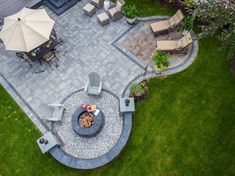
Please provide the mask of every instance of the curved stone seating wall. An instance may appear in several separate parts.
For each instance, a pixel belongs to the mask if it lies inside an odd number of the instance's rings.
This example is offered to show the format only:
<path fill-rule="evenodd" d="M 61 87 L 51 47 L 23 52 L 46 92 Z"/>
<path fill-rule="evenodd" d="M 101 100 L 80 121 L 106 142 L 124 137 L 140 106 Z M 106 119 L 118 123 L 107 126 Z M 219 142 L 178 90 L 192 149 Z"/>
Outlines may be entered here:
<path fill-rule="evenodd" d="M 104 165 L 110 162 L 119 155 L 119 154 L 122 150 L 126 144 L 130 135 L 132 126 L 132 114 L 130 113 L 124 113 L 123 116 L 123 130 L 120 137 L 115 145 L 110 151 L 103 155 L 99 157 L 92 159 L 81 159 L 73 157 L 63 152 L 59 147 L 55 147 L 50 150 L 49 152 L 56 160 L 65 165 L 72 168 L 79 169 L 93 169 Z"/>

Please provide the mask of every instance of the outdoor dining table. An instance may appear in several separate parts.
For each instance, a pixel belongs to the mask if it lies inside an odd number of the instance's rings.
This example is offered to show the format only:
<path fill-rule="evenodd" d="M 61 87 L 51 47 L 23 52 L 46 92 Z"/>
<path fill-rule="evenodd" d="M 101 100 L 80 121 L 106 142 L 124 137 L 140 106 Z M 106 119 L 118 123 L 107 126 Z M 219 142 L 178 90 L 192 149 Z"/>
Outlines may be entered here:
<path fill-rule="evenodd" d="M 29 52 L 24 53 L 33 61 L 33 62 L 38 61 L 44 56 L 56 47 L 59 43 L 60 42 L 56 39 L 50 38 L 49 41 L 46 42 L 38 47 L 34 49 Z"/>

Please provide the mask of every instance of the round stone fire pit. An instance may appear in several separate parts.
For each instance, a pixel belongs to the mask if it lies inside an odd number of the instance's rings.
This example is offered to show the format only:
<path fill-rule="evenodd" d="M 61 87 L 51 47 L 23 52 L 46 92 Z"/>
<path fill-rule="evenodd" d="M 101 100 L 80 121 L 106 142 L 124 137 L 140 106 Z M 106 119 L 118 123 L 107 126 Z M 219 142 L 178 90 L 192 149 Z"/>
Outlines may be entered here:
<path fill-rule="evenodd" d="M 95 115 L 93 113 L 87 112 L 83 112 L 78 119 L 78 124 L 79 122 L 80 127 L 85 128 L 89 128 L 94 124 L 95 120 Z"/>
<path fill-rule="evenodd" d="M 96 115 L 95 116 L 94 112 L 87 112 L 86 107 L 84 110 L 82 107 L 78 107 L 80 108 L 77 108 L 72 117 L 71 123 L 72 121 L 72 127 L 76 134 L 80 135 L 79 136 L 88 138 L 96 136 L 101 130 L 104 124 L 104 119 L 103 114 L 101 111 Z"/>

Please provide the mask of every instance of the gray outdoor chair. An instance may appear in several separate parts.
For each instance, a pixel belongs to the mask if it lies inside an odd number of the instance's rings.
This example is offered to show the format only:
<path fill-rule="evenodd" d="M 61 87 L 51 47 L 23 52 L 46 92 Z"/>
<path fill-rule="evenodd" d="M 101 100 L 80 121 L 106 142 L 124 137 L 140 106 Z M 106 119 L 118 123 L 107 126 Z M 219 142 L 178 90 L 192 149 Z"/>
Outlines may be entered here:
<path fill-rule="evenodd" d="M 88 77 L 89 78 L 86 84 L 84 89 L 88 94 L 89 95 L 100 95 L 102 89 L 102 85 L 100 77 L 98 73 L 94 72 L 93 72 L 89 74 Z"/>
<path fill-rule="evenodd" d="M 42 115 L 41 114 L 42 119 L 49 121 L 60 121 L 62 118 L 64 111 L 65 110 L 64 105 L 60 104 L 52 104 L 46 105 L 48 104 L 42 104 L 40 107 L 40 111 Z"/>

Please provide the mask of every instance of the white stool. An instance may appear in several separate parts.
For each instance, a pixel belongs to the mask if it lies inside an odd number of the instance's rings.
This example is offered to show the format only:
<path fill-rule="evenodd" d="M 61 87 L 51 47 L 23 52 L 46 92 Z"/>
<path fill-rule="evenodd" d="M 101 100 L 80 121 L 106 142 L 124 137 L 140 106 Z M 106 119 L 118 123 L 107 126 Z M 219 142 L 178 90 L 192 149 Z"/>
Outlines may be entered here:
<path fill-rule="evenodd" d="M 103 26 L 109 23 L 110 22 L 109 17 L 106 13 L 107 12 L 104 12 L 98 15 L 97 16 L 98 19 L 101 25 Z"/>
<path fill-rule="evenodd" d="M 88 16 L 92 16 L 96 11 L 96 10 L 95 6 L 89 3 L 87 4 L 83 7 L 84 14 L 86 14 Z"/>

